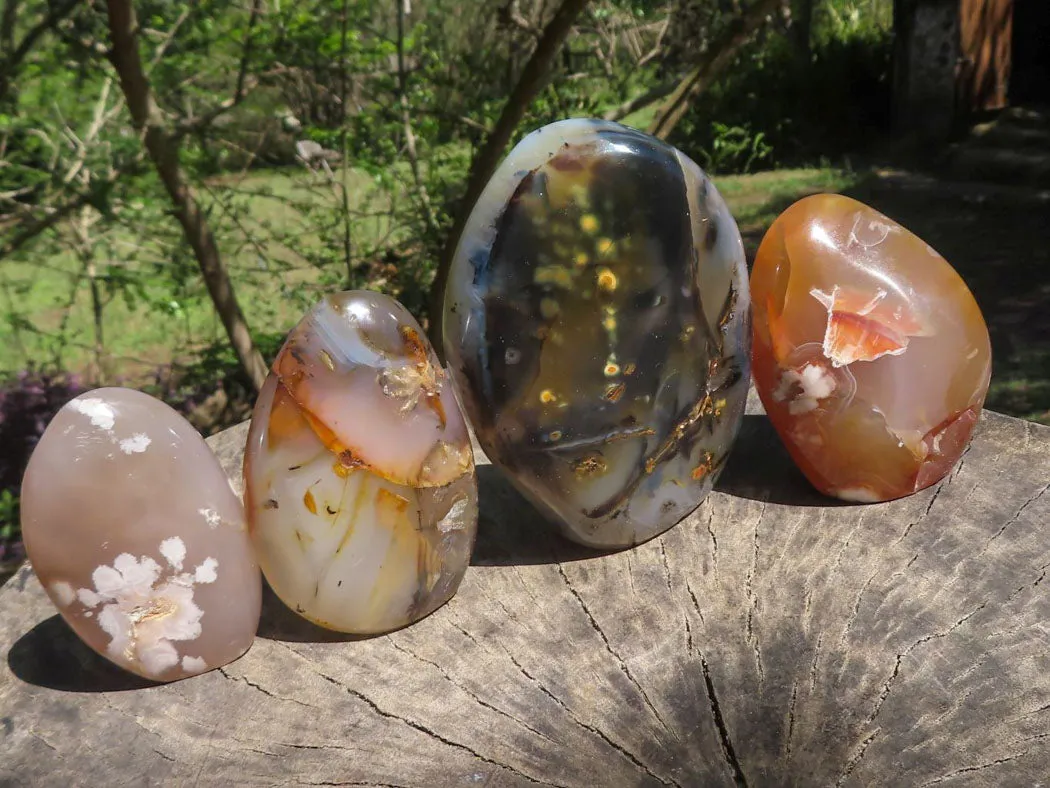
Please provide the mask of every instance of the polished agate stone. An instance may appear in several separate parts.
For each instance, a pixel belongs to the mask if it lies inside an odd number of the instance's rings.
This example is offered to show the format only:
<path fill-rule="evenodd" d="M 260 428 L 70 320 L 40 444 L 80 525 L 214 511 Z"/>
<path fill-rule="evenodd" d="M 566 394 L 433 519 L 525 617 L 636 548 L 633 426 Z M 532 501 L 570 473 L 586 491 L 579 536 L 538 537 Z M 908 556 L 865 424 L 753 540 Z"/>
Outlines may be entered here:
<path fill-rule="evenodd" d="M 522 492 L 573 540 L 595 547 L 623 547 L 639 543 L 673 526 L 701 502 L 718 476 L 741 421 L 749 375 L 750 310 L 741 235 L 722 198 L 702 170 L 679 151 L 655 138 L 610 122 L 569 119 L 526 135 L 496 172 L 471 213 L 452 265 L 443 314 L 445 349 L 481 446 Z"/>
<path fill-rule="evenodd" d="M 799 200 L 776 219 L 762 241 L 750 280 L 755 307 L 753 362 L 756 388 L 779 435 L 808 479 L 822 492 L 845 500 L 875 502 L 909 495 L 942 479 L 960 457 L 976 424 L 989 386 L 991 355 L 988 331 L 974 298 L 954 269 L 931 247 L 897 223 L 861 203 L 843 196 L 823 194 Z"/>
<path fill-rule="evenodd" d="M 67 402 L 47 427 L 28 464 L 21 492 L 21 521 L 28 558 L 48 595 L 70 627 L 89 647 L 123 668 L 149 679 L 167 681 L 195 675 L 231 662 L 251 647 L 260 618 L 261 578 L 248 536 L 242 507 L 218 461 L 192 426 L 169 406 L 145 394 L 122 388 L 101 388 Z"/>
<path fill-rule="evenodd" d="M 329 296 L 317 304 L 292 331 L 275 361 L 255 406 L 245 457 L 246 504 L 254 542 L 265 577 L 284 603 L 312 622 L 334 630 L 368 635 L 397 629 L 427 615 L 454 596 L 468 564 L 476 530 L 477 500 L 473 458 L 467 429 L 449 380 L 417 323 L 402 305 L 385 295 L 354 290 Z"/>

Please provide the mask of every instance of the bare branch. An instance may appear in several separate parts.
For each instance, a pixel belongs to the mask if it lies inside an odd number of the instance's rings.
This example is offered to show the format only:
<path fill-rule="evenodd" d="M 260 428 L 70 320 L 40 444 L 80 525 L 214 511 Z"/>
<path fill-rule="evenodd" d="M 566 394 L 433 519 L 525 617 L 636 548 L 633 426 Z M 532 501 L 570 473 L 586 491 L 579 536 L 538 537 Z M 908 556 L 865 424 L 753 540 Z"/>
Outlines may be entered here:
<path fill-rule="evenodd" d="M 497 165 L 516 128 L 532 101 L 545 84 L 553 61 L 562 47 L 576 19 L 586 6 L 589 0 L 565 0 L 546 27 L 492 131 L 474 156 L 468 176 L 466 190 L 459 207 L 455 223 L 444 246 L 430 294 L 430 333 L 435 349 L 443 357 L 443 344 L 441 334 L 441 313 L 449 268 L 470 213 Z"/>
<path fill-rule="evenodd" d="M 397 39 L 398 85 L 399 98 L 406 149 L 416 189 L 423 212 L 427 227 L 431 234 L 436 236 L 438 232 L 437 223 L 428 192 L 422 177 L 416 148 L 407 95 L 407 77 L 405 69 L 404 47 L 405 3 L 401 0 L 394 0 L 397 5 Z"/>
<path fill-rule="evenodd" d="M 782 6 L 785 0 L 756 0 L 726 26 L 704 54 L 699 63 L 686 75 L 672 92 L 648 129 L 649 133 L 662 139 L 666 139 L 685 113 L 693 99 L 703 91 L 715 76 L 728 66 L 739 50 L 777 8 Z"/>
<path fill-rule="evenodd" d="M 54 28 L 57 23 L 69 15 L 81 0 L 63 0 L 50 7 L 47 15 L 27 32 L 17 46 L 0 61 L 0 100 L 5 97 L 12 78 L 21 63 L 40 37 Z"/>
<path fill-rule="evenodd" d="M 224 324 L 231 346 L 256 389 L 260 387 L 267 374 L 267 367 L 256 347 L 236 297 L 228 271 L 221 258 L 216 240 L 191 186 L 186 181 L 180 166 L 178 138 L 168 134 L 164 126 L 163 116 L 153 98 L 143 68 L 138 47 L 138 28 L 131 0 L 107 0 L 110 33 L 112 38 L 111 61 L 118 75 L 134 125 L 141 135 L 147 152 L 171 199 L 176 217 L 182 226 L 187 241 L 193 250 L 216 311 Z"/>

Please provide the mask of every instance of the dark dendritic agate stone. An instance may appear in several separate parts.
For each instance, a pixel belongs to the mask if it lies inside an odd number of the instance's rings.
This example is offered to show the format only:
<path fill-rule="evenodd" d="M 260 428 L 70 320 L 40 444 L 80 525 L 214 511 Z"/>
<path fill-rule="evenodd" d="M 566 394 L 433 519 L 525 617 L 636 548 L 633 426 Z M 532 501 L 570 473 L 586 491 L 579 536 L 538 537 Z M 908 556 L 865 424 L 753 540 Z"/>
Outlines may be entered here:
<path fill-rule="evenodd" d="M 571 120 L 551 124 L 525 137 L 498 169 L 473 210 L 453 263 L 444 309 L 445 349 L 480 443 L 494 463 L 573 540 L 600 548 L 635 545 L 671 527 L 697 506 L 712 488 L 741 422 L 749 377 L 750 309 L 743 249 L 738 229 L 719 193 L 697 165 L 676 149 L 643 133 L 603 121 Z"/>

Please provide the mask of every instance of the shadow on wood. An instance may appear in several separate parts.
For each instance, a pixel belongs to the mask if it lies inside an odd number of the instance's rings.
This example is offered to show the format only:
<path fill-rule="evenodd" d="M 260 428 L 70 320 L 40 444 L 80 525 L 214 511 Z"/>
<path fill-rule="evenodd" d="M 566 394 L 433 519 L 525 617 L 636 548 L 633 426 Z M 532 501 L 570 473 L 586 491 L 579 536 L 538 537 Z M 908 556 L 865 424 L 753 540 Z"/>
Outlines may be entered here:
<path fill-rule="evenodd" d="M 42 621 L 20 637 L 8 651 L 8 665 L 12 673 L 24 682 L 45 688 L 67 692 L 97 693 L 140 689 L 159 685 L 122 670 L 98 655 L 82 643 L 60 616 L 56 614 Z"/>
<path fill-rule="evenodd" d="M 795 506 L 837 507 L 850 505 L 845 502 L 822 495 L 808 481 L 789 456 L 766 415 L 749 414 L 745 416 L 725 469 L 714 486 L 716 491 L 751 500 Z"/>
<path fill-rule="evenodd" d="M 594 558 L 614 551 L 601 551 L 585 547 L 570 541 L 559 533 L 556 525 L 548 520 L 526 499 L 522 496 L 494 465 L 484 464 L 476 467 L 479 491 L 479 513 L 478 534 L 471 562 L 473 566 L 497 566 L 555 564 Z"/>
<path fill-rule="evenodd" d="M 349 642 L 366 639 L 370 637 L 342 633 L 322 628 L 299 615 L 284 604 L 264 579 L 261 616 L 257 636 L 264 639 L 289 642 L 328 643 Z"/>

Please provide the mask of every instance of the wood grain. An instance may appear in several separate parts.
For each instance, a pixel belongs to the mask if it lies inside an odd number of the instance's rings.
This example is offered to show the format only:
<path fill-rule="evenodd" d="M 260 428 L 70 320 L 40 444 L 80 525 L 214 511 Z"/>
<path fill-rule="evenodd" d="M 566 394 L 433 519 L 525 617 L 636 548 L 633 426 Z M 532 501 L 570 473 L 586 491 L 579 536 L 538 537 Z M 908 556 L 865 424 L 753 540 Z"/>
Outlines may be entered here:
<path fill-rule="evenodd" d="M 753 407 L 717 491 L 695 513 L 664 535 L 632 550 L 600 555 L 557 537 L 489 465 L 480 467 L 482 522 L 473 566 L 452 602 L 420 623 L 385 637 L 349 640 L 311 627 L 268 596 L 258 638 L 246 657 L 220 670 L 172 685 L 148 685 L 88 652 L 59 619 L 27 566 L 0 591 L 0 645 L 8 656 L 0 671 L 0 780 L 5 785 L 202 785 L 497 786 L 1034 785 L 1050 776 L 1050 652 L 1048 648 L 1050 544 L 1050 429 L 988 412 L 957 469 L 939 485 L 905 500 L 880 505 L 839 505 L 814 493 L 790 464 L 767 420 Z M 227 468 L 237 470 L 245 425 L 212 439 Z"/>

